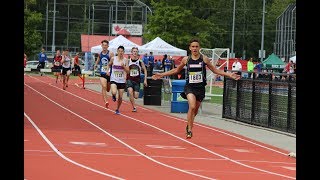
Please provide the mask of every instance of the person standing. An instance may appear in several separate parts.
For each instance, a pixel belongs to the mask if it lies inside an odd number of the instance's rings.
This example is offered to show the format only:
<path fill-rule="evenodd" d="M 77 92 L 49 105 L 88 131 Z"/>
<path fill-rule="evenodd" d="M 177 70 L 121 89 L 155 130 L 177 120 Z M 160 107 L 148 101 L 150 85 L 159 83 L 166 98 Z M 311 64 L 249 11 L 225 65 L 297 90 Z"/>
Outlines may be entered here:
<path fill-rule="evenodd" d="M 26 68 L 27 60 L 27 56 L 24 52 L 24 68 Z"/>
<path fill-rule="evenodd" d="M 43 47 L 40 53 L 39 52 L 38 59 L 39 63 L 37 67 L 38 71 L 39 71 L 41 76 L 43 75 L 40 71 L 41 68 L 42 70 L 45 66 L 45 62 L 47 61 L 47 55 L 45 54 L 45 50 Z"/>
<path fill-rule="evenodd" d="M 236 73 L 240 75 L 241 75 L 242 67 L 241 63 L 239 61 L 237 57 L 232 65 L 232 71 L 238 71 Z"/>
<path fill-rule="evenodd" d="M 252 56 L 247 63 L 248 78 L 253 78 L 251 77 L 254 70 L 254 66 L 253 59 Z"/>
<path fill-rule="evenodd" d="M 138 48 L 137 47 L 133 47 L 131 50 L 131 52 L 132 54 L 130 59 L 128 60 L 126 65 L 125 68 L 127 75 L 126 86 L 129 94 L 129 98 L 133 109 L 132 112 L 136 112 L 135 99 L 137 99 L 139 97 L 140 85 L 140 77 L 142 69 L 145 75 L 147 72 L 147 70 L 144 64 L 139 58 L 138 52 Z M 147 78 L 148 77 L 144 76 L 144 86 L 147 86 Z"/>
<path fill-rule="evenodd" d="M 102 96 L 105 104 L 106 109 L 107 108 L 109 107 L 109 103 L 107 99 L 107 92 L 111 91 L 110 90 L 110 73 L 108 76 L 107 71 L 107 67 L 110 61 L 110 60 L 114 55 L 114 53 L 110 52 L 108 49 L 109 45 L 109 41 L 105 40 L 104 39 L 101 43 L 102 50 L 98 56 L 94 66 L 94 68 L 95 70 L 98 64 L 99 64 L 100 79 L 101 91 Z M 110 70 L 111 72 L 111 69 Z"/>
<path fill-rule="evenodd" d="M 170 59 L 171 58 L 166 55 L 168 54 L 165 54 L 163 60 L 164 73 L 165 72 L 170 71 L 172 68 L 172 60 Z M 168 79 L 171 77 L 167 76 L 165 77 Z"/>
<path fill-rule="evenodd" d="M 126 85 L 126 74 L 125 70 L 126 60 L 124 56 L 124 47 L 120 45 L 117 49 L 117 56 L 113 56 L 110 60 L 110 62 L 108 63 L 106 71 L 108 76 L 110 76 L 111 92 L 112 96 L 112 100 L 117 102 L 117 107 L 115 111 L 115 114 L 119 115 L 120 113 L 119 109 L 122 103 L 122 99 L 124 90 Z M 116 97 L 117 91 L 118 93 L 118 102 L 116 98 Z M 109 71 L 110 67 L 111 65 L 112 70 L 111 72 Z"/>
<path fill-rule="evenodd" d="M 154 75 L 153 74 L 154 63 L 154 59 L 153 52 L 150 52 L 149 55 L 148 59 L 150 71 L 150 76 Z"/>
<path fill-rule="evenodd" d="M 210 61 L 208 57 L 204 55 L 200 54 L 200 42 L 196 39 L 192 39 L 189 43 L 189 50 L 191 51 L 191 55 L 184 57 L 181 62 L 179 66 L 169 71 L 161 73 L 155 73 L 151 78 L 155 80 L 161 78 L 164 76 L 168 76 L 179 73 L 185 66 L 187 66 L 186 83 L 183 94 L 182 92 L 180 96 L 188 100 L 189 107 L 187 115 L 186 138 L 191 138 L 193 135 L 192 131 L 194 119 L 198 112 L 198 110 L 205 96 L 205 87 L 207 83 L 206 76 L 206 66 L 214 73 L 231 78 L 235 80 L 239 80 L 240 76 L 232 72 L 232 73 L 225 72 L 216 68 Z"/>
<path fill-rule="evenodd" d="M 69 55 L 69 50 L 67 49 L 64 51 L 63 51 L 61 63 L 62 63 L 62 69 L 63 85 L 63 90 L 65 90 L 67 86 L 68 88 L 68 83 L 71 72 L 71 66 L 72 62 L 71 61 L 71 57 Z"/>

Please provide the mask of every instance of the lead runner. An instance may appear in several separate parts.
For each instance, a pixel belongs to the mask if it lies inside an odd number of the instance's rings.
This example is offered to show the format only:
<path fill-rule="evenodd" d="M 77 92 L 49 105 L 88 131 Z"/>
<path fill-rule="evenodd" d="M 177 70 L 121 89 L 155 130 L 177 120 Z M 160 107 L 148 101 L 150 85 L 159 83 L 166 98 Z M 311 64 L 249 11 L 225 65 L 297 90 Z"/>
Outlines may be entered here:
<path fill-rule="evenodd" d="M 200 54 L 200 42 L 196 39 L 192 39 L 189 43 L 189 50 L 191 51 L 191 55 L 184 57 L 178 67 L 166 72 L 153 74 L 152 78 L 154 80 L 162 78 L 164 76 L 168 76 L 173 75 L 178 73 L 187 65 L 186 83 L 183 94 L 182 92 L 180 97 L 187 99 L 189 107 L 187 115 L 186 138 L 190 138 L 193 136 L 192 131 L 194 119 L 198 112 L 198 110 L 205 96 L 205 86 L 207 85 L 206 74 L 206 67 L 208 67 L 213 73 L 228 77 L 236 80 L 240 79 L 240 75 L 233 73 L 229 73 L 218 69 L 212 64 L 207 56 Z"/>

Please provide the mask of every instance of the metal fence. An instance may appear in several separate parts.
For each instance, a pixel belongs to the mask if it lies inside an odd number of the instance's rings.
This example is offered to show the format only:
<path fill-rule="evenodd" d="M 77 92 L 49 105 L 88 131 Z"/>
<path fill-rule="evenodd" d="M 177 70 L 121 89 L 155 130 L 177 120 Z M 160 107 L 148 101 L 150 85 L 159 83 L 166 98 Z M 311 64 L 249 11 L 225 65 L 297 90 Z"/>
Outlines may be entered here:
<path fill-rule="evenodd" d="M 288 6 L 284 12 L 277 18 L 276 27 L 276 34 L 274 46 L 274 51 L 277 56 L 284 59 L 287 63 L 289 60 L 289 58 L 296 55 L 296 4 L 294 3 L 289 5 Z"/>
<path fill-rule="evenodd" d="M 276 76 L 271 73 L 266 73 L 256 78 L 256 74 L 253 75 L 253 78 L 241 78 L 240 80 L 236 81 L 229 78 L 224 78 L 223 103 L 223 108 L 222 117 L 228 118 L 247 123 L 274 129 L 295 134 L 296 134 L 296 88 L 295 75 L 289 75 L 289 77 L 284 80 L 280 78 L 273 78 Z"/>

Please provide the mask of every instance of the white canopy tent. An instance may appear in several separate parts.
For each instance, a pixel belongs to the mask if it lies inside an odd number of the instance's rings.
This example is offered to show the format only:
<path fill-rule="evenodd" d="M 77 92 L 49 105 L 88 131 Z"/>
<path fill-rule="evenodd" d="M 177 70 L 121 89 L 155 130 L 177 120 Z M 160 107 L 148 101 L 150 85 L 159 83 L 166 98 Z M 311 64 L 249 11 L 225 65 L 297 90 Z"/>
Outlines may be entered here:
<path fill-rule="evenodd" d="M 134 47 L 138 47 L 140 50 L 140 46 L 129 40 L 123 36 L 121 35 L 120 35 L 115 38 L 109 41 L 109 46 L 108 50 L 114 53 L 118 52 L 117 51 L 117 49 L 120 45 L 124 46 L 125 50 L 125 54 L 131 54 L 131 48 Z M 102 49 L 101 45 L 99 45 L 91 47 L 91 53 L 99 53 L 103 50 Z"/>
<path fill-rule="evenodd" d="M 296 56 L 292 56 L 294 57 L 289 58 L 289 60 L 292 60 L 294 64 L 295 62 L 296 64 Z"/>
<path fill-rule="evenodd" d="M 142 54 L 146 53 L 153 52 L 153 55 L 164 55 L 166 54 L 172 56 L 185 56 L 187 55 L 187 51 L 173 46 L 163 40 L 159 37 L 156 37 L 156 38 L 148 43 L 143 45 L 140 47 L 139 48 L 139 53 Z"/>

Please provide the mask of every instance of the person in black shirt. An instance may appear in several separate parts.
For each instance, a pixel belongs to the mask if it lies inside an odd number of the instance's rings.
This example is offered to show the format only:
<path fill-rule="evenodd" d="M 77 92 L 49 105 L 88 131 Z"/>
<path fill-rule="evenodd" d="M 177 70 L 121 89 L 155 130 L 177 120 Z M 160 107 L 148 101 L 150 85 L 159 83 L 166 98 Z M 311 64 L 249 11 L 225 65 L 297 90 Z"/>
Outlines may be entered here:
<path fill-rule="evenodd" d="M 183 94 L 182 92 L 180 96 L 188 100 L 189 107 L 187 115 L 186 137 L 191 139 L 192 135 L 192 131 L 194 119 L 198 112 L 199 106 L 200 108 L 201 103 L 205 96 L 205 87 L 207 83 L 206 80 L 206 66 L 214 73 L 231 78 L 235 80 L 240 79 L 240 75 L 233 73 L 225 72 L 222 70 L 218 69 L 212 64 L 207 56 L 200 54 L 200 42 L 196 39 L 191 39 L 189 46 L 189 50 L 191 51 L 191 55 L 184 57 L 178 67 L 166 72 L 160 73 L 156 73 L 151 77 L 155 80 L 161 78 L 164 76 L 168 76 L 173 75 L 178 73 L 187 65 L 186 83 Z"/>

